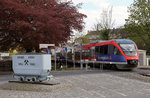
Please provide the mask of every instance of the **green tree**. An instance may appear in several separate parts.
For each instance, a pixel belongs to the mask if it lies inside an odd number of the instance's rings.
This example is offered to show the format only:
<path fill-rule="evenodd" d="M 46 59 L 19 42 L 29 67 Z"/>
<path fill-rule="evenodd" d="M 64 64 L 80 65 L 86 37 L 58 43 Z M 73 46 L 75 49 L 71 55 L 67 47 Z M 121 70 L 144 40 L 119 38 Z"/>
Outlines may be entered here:
<path fill-rule="evenodd" d="M 128 18 L 127 20 L 126 18 L 126 22 L 125 27 L 128 32 L 129 32 L 128 35 L 129 38 L 135 41 L 140 49 L 145 49 L 149 51 L 150 51 L 150 0 L 134 0 L 133 4 L 131 4 L 131 5 L 128 9 L 128 11 L 130 14 Z"/>
<path fill-rule="evenodd" d="M 110 29 L 105 29 L 101 31 L 100 34 L 100 39 L 105 40 L 109 40 L 110 38 Z"/>
<path fill-rule="evenodd" d="M 86 16 L 78 11 L 79 7 L 80 8 L 81 4 L 74 5 L 72 1 L 66 1 L 62 2 L 59 0 L 0 0 L 0 50 L 3 51 L 7 51 L 11 48 L 12 49 L 19 47 L 25 48 L 26 52 L 29 52 L 33 50 L 39 51 L 39 44 L 44 43 L 49 44 L 54 43 L 52 44 L 58 45 L 67 42 L 70 38 L 74 31 L 78 31 L 81 32 L 84 26 L 84 22 L 83 20 Z"/>
<path fill-rule="evenodd" d="M 76 42 L 80 43 L 82 41 L 83 44 L 89 44 L 90 42 L 87 36 L 85 35 L 83 36 L 81 36 L 75 39 Z"/>

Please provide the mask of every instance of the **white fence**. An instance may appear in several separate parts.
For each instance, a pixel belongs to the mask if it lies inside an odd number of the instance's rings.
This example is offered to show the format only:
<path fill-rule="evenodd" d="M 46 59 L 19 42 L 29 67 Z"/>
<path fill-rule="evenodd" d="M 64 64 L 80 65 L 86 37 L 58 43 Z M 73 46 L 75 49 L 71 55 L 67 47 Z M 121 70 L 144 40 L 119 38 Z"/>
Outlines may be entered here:
<path fill-rule="evenodd" d="M 146 57 L 146 50 L 139 50 L 139 66 L 147 66 Z"/>
<path fill-rule="evenodd" d="M 147 58 L 147 66 L 149 66 L 150 58 Z"/>

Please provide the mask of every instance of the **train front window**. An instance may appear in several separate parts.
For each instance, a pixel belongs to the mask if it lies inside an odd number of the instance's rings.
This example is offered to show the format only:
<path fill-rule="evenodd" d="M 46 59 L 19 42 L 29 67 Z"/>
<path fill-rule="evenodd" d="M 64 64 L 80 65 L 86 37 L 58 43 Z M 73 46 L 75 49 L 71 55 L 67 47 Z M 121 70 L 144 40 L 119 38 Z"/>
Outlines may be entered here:
<path fill-rule="evenodd" d="M 133 44 L 120 44 L 120 46 L 126 56 L 137 56 L 137 50 L 135 45 Z"/>

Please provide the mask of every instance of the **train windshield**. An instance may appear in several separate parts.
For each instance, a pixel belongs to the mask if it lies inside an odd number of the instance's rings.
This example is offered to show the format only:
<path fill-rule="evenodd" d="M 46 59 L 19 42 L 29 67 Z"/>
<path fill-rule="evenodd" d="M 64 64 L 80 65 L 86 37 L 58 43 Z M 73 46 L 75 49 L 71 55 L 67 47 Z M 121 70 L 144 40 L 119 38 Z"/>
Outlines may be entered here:
<path fill-rule="evenodd" d="M 121 48 L 126 56 L 137 56 L 137 50 L 135 44 L 119 44 Z"/>

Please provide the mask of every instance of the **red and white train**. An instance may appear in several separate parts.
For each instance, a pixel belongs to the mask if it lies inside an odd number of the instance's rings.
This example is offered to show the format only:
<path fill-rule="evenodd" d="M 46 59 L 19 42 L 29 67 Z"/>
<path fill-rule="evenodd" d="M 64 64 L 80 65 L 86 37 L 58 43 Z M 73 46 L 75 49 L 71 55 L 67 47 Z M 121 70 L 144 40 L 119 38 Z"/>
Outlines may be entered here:
<path fill-rule="evenodd" d="M 101 41 L 96 41 L 86 45 L 82 45 L 82 48 L 80 45 L 75 47 L 75 62 L 80 61 L 80 59 L 84 60 L 88 60 L 89 63 L 95 62 L 97 64 L 104 64 L 106 68 L 107 67 L 116 67 L 118 69 L 133 69 L 137 67 L 139 59 L 139 54 L 138 49 L 136 45 L 132 40 L 124 39 L 113 39 L 115 40 Z M 82 49 L 82 52 L 81 51 Z M 81 55 L 82 54 L 82 57 Z M 71 60 L 71 57 L 70 58 Z"/>

